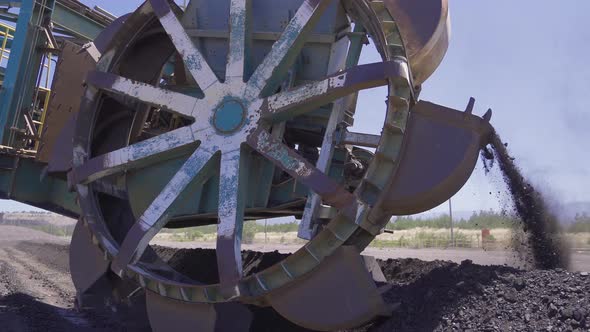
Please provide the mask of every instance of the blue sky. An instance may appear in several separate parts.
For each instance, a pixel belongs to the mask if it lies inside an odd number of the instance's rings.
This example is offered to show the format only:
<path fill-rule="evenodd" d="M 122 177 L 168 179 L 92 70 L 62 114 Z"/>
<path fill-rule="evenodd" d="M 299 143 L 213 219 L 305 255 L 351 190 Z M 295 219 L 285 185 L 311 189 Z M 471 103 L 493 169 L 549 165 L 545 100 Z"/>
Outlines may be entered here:
<path fill-rule="evenodd" d="M 590 2 L 586 0 L 573 0 L 558 2 L 543 0 L 509 0 L 481 1 L 451 0 L 452 36 L 450 48 L 443 63 L 435 74 L 425 84 L 420 98 L 463 110 L 470 96 L 477 98 L 476 113 L 483 114 L 488 107 L 494 110 L 492 123 L 508 143 L 510 149 L 527 176 L 565 203 L 590 200 L 590 174 L 587 142 L 590 142 L 590 110 L 590 66 L 586 65 L 589 52 L 590 30 L 587 23 L 590 18 Z M 456 210 L 479 210 L 499 207 L 498 199 L 488 194 L 503 189 L 497 175 L 484 176 L 479 164 L 478 168 L 465 188 L 452 200 Z M 357 114 L 361 117 L 354 126 L 357 131 L 378 133 L 382 127 L 376 124 L 375 118 L 382 118 L 384 92 L 378 88 L 361 94 Z M 135 0 L 88 0 L 83 2 L 92 6 L 96 4 L 117 15 L 131 11 L 143 1 Z M 365 63 L 379 61 L 375 50 L 367 49 L 360 60 Z M 4 200 L 0 205 L 0 210 L 29 209 Z"/>

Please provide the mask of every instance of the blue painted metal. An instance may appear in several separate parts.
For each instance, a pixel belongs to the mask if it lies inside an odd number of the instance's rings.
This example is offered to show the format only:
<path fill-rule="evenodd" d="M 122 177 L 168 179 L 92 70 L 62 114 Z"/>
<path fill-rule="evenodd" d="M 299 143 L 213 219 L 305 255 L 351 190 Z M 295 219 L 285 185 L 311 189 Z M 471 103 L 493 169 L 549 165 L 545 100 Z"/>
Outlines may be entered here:
<path fill-rule="evenodd" d="M 45 52 L 40 47 L 46 38 L 40 27 L 46 23 L 47 19 L 51 18 L 53 23 L 67 33 L 82 39 L 93 40 L 105 28 L 108 19 L 99 22 L 82 10 L 78 11 L 57 0 L 48 0 L 42 5 L 38 4 L 33 0 L 23 0 L 19 1 L 0 1 L 0 5 L 6 6 L 19 7 L 18 17 L 13 14 L 9 14 L 12 18 L 17 17 L 16 31 L 13 41 L 7 44 L 11 51 L 0 94 L 0 144 L 14 147 L 15 137 L 12 128 L 23 128 L 22 111 L 31 105 L 42 57 Z"/>
<path fill-rule="evenodd" d="M 294 86 L 326 77 L 333 50 L 333 45 L 342 29 L 349 24 L 338 1 L 334 1 L 326 11 L 324 18 L 318 22 L 311 33 L 317 42 L 305 44 L 292 73 Z M 289 181 L 276 185 L 272 185 L 275 166 L 261 156 L 254 156 L 248 168 L 246 190 L 248 194 L 245 204 L 247 211 L 268 209 L 303 200 L 310 191 L 299 182 Z M 281 33 L 284 29 L 282 22 L 288 22 L 301 5 L 304 0 L 284 0 L 279 7 L 271 0 L 253 1 L 251 28 L 255 34 L 252 44 L 247 46 L 251 56 L 246 58 L 246 80 L 250 77 L 254 68 L 260 65 L 271 48 L 278 35 L 268 36 L 272 33 Z M 127 173 L 126 182 L 130 200 L 134 213 L 138 216 L 143 212 L 186 160 L 186 156 L 181 158 L 164 162 Z M 184 27 L 192 31 L 229 31 L 228 19 L 214 19 L 228 16 L 230 1 L 191 0 L 182 20 Z M 175 216 L 204 215 L 213 214 L 217 211 L 218 201 L 219 174 L 217 171 L 203 187 L 192 183 L 172 207 Z M 218 77 L 224 77 L 228 52 L 227 36 L 217 37 L 191 35 L 193 41 L 203 49 L 206 60 Z M 221 132 L 230 132 L 241 126 L 242 119 L 237 116 L 239 110 L 233 98 L 221 105 L 210 121 Z M 332 106 L 329 105 L 291 121 L 288 126 L 292 128 L 311 129 L 311 132 L 320 132 L 326 125 Z M 328 173 L 339 181 L 342 177 L 343 160 L 337 160 Z M 187 89 L 181 92 L 187 94 L 197 94 Z"/>
<path fill-rule="evenodd" d="M 239 101 L 235 100 L 230 100 L 225 102 L 215 111 L 214 116 L 213 123 L 216 129 L 223 133 L 227 133 L 232 132 L 238 129 L 244 122 L 246 113 L 243 105 Z"/>
<path fill-rule="evenodd" d="M 83 39 L 92 40 L 96 38 L 107 26 L 102 22 L 99 22 L 83 15 L 82 12 L 70 8 L 62 3 L 58 0 L 55 4 L 53 11 L 52 18 L 53 23 L 59 27 L 63 28 L 66 32 Z M 0 19 L 15 23 L 20 15 L 6 12 L 4 13 L 0 13 Z M 12 1 L 0 0 L 0 6 L 15 7 L 19 7 L 23 4 L 23 0 Z M 24 0 L 25 3 L 28 0 Z"/>
<path fill-rule="evenodd" d="M 76 218 L 79 214 L 79 208 L 76 203 L 76 195 L 68 190 L 68 186 L 66 181 L 62 179 L 51 177 L 42 177 L 44 165 L 35 162 L 33 158 L 14 155 L 0 154 L 0 199 L 10 199 L 25 203 L 33 206 L 65 215 Z"/>
<path fill-rule="evenodd" d="M 90 18 L 84 16 L 80 13 L 68 7 L 57 1 L 55 7 L 52 17 L 54 24 L 65 29 L 69 32 L 78 37 L 88 40 L 93 40 L 105 29 L 105 25 Z"/>
<path fill-rule="evenodd" d="M 12 53 L 6 76 L 5 84 L 0 95 L 0 137 L 3 145 L 11 145 L 10 134 L 10 127 L 18 123 L 21 109 L 27 105 L 27 98 L 32 94 L 34 83 L 25 73 L 34 73 L 39 66 L 31 65 L 31 58 L 42 54 L 35 47 L 39 41 L 34 39 L 34 23 L 38 11 L 34 7 L 34 0 L 8 1 L 0 1 L 0 5 L 11 5 L 20 7 Z M 265 208 L 278 205 L 305 197 L 307 190 L 295 182 L 286 183 L 271 190 L 271 183 L 263 183 L 268 190 L 260 188 L 263 178 L 272 178 L 269 173 L 261 172 L 261 167 L 253 167 L 248 174 L 249 181 L 248 190 L 253 202 L 248 201 L 247 208 Z M 104 28 L 101 24 L 57 2 L 50 1 L 53 22 L 76 36 L 89 39 L 93 38 Z M 296 66 L 296 84 L 324 77 L 330 54 L 331 42 L 321 42 L 305 45 L 300 58 L 305 58 L 306 66 Z M 211 212 L 216 210 L 217 201 L 218 173 L 205 186 L 186 191 L 198 195 L 205 193 L 196 208 L 192 204 L 195 197 L 186 198 L 186 204 L 177 204 L 179 215 Z M 243 107 L 236 100 L 229 100 L 220 106 L 211 121 L 220 132 L 231 132 L 239 128 L 245 121 Z M 183 158 L 160 165 L 163 167 L 143 171 L 128 178 L 130 184 L 137 180 L 137 187 L 145 186 L 147 177 L 152 186 L 161 187 L 180 166 L 179 162 Z M 313 33 L 323 36 L 334 36 L 334 41 L 339 28 L 344 25 L 343 16 L 339 7 L 333 4 L 328 11 L 327 19 L 320 22 Z M 208 61 L 220 77 L 225 69 L 225 56 L 215 56 L 216 51 L 223 55 L 228 51 L 222 46 L 226 41 L 214 38 L 200 38 L 201 43 L 213 52 L 207 54 Z M 285 3 L 287 8 L 272 6 L 270 0 L 264 0 L 265 11 L 254 10 L 252 14 L 256 16 L 271 10 L 271 16 L 281 17 L 288 21 L 301 4 L 303 0 L 290 0 Z M 259 65 L 272 45 L 272 40 L 263 39 L 255 40 L 251 46 L 253 54 L 246 66 L 247 75 L 251 74 L 251 69 Z M 280 31 L 284 28 L 274 20 L 262 24 L 262 20 L 252 17 L 254 28 L 260 31 Z M 228 29 L 226 20 L 201 20 L 199 28 L 206 29 Z M 308 119 L 301 121 L 301 127 L 317 126 L 322 128 L 328 116 L 313 116 L 313 125 Z M 39 177 L 43 168 L 22 169 L 18 172 L 30 171 L 29 177 L 34 183 Z M 67 192 L 65 182 L 54 188 L 62 188 L 63 192 L 54 191 L 56 197 L 46 199 L 65 199 Z M 198 22 L 193 18 L 203 14 L 189 9 L 184 21 Z M 30 199 L 21 195 L 13 198 L 40 205 L 42 199 Z M 142 202 L 133 206 L 142 206 L 146 195 L 144 187 L 144 195 L 133 195 Z M 258 199 L 254 193 L 258 191 L 268 192 Z M 225 11 L 226 2 L 215 9 Z M 22 186 L 23 190 L 34 190 L 34 186 Z M 1 173 L 0 181 L 12 175 Z M 168 173 L 163 176 L 152 176 L 159 172 Z M 194 0 L 192 8 L 203 1 Z M 167 72 L 171 74 L 173 67 L 167 65 Z M 331 175 L 341 174 L 341 169 Z M 69 206 L 68 202 L 64 201 L 62 205 Z M 273 198 L 268 201 L 270 191 Z M 149 191 L 157 194 L 158 189 Z M 324 113 L 329 114 L 329 108 Z"/>
<path fill-rule="evenodd" d="M 16 23 L 14 38 L 7 40 L 6 47 L 11 51 L 5 71 L 2 67 L 2 86 L 0 92 L 0 145 L 19 149 L 14 131 L 24 128 L 22 113 L 32 106 L 43 55 L 47 52 L 45 45 L 45 35 L 41 27 L 47 24 L 49 18 L 57 26 L 59 31 L 83 39 L 92 40 L 104 29 L 109 20 L 88 12 L 83 8 L 79 10 L 74 6 L 55 0 L 47 0 L 42 5 L 33 0 L 8 1 L 0 0 L 0 6 L 19 7 L 18 14 L 5 12 L 1 18 Z M 29 155 L 24 155 L 18 152 L 5 149 L 0 155 L 0 199 L 12 199 L 75 218 L 80 212 L 75 200 L 75 194 L 70 191 L 67 182 L 63 179 L 44 176 L 45 165 L 37 162 Z"/>
<path fill-rule="evenodd" d="M 31 22 L 34 16 L 34 0 L 22 0 L 13 43 L 11 50 L 11 55 L 8 64 L 2 88 L 0 92 L 0 142 L 4 145 L 9 145 L 10 128 L 15 119 L 17 111 L 23 104 L 23 99 L 22 91 L 26 91 L 26 85 L 31 82 L 26 82 L 24 73 L 30 71 L 29 64 L 29 60 L 34 50 L 32 46 L 32 26 Z"/>

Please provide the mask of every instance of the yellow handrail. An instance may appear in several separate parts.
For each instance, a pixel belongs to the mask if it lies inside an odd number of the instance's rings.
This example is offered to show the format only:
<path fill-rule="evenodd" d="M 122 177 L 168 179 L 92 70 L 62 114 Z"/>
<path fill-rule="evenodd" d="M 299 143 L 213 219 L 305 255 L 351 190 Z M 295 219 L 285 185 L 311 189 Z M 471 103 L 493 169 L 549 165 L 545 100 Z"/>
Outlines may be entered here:
<path fill-rule="evenodd" d="M 45 93 L 44 100 L 42 100 L 42 111 L 37 131 L 40 135 L 42 132 L 51 95 L 50 85 L 51 83 L 51 72 L 52 68 L 51 64 L 52 60 L 52 54 L 48 53 L 46 57 L 43 58 L 41 68 L 39 86 L 36 87 L 38 91 L 44 91 Z M 10 49 L 7 47 L 9 39 L 14 39 L 15 32 L 15 28 L 9 25 L 0 22 L 0 38 L 3 37 L 2 44 L 0 50 L 0 66 L 4 59 L 8 60 L 10 56 Z M 40 144 L 40 140 L 37 140 L 35 144 L 35 150 L 37 151 Z M 45 78 L 43 81 L 43 76 L 45 73 Z M 37 104 L 35 100 L 33 104 Z"/>
<path fill-rule="evenodd" d="M 51 81 L 50 78 L 51 70 L 52 54 L 48 53 L 44 60 L 42 67 L 43 69 L 39 75 L 43 75 L 43 71 L 46 70 L 45 75 L 45 87 L 41 86 L 41 81 L 36 89 L 46 92 L 45 97 L 43 101 L 43 108 L 37 131 L 40 136 L 43 130 L 47 112 L 51 96 L 51 92 L 50 85 Z M 35 142 L 35 151 L 38 151 L 41 141 L 40 139 Z"/>
<path fill-rule="evenodd" d="M 0 65 L 2 61 L 2 59 L 7 59 L 9 58 L 10 50 L 6 48 L 8 40 L 12 38 L 14 38 L 15 28 L 5 24 L 1 23 L 0 24 L 0 36 L 4 37 L 0 51 Z"/>

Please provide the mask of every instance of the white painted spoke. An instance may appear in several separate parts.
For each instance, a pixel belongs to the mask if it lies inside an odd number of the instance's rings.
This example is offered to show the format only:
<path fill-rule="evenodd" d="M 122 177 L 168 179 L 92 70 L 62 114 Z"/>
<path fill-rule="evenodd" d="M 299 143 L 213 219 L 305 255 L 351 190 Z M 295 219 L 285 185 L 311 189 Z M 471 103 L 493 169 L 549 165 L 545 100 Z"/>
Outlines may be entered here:
<path fill-rule="evenodd" d="M 303 46 L 308 35 L 325 10 L 334 0 L 305 0 L 287 26 L 281 36 L 275 43 L 261 65 L 256 70 L 248 82 L 249 92 L 252 96 L 257 97 L 270 85 L 276 84 L 280 84 L 281 77 L 286 73 L 300 53 Z"/>
<path fill-rule="evenodd" d="M 367 147 L 373 148 L 377 148 L 381 139 L 381 135 L 377 135 L 362 133 L 350 132 L 346 131 L 342 140 L 339 144 L 346 145 L 351 145 Z"/>
<path fill-rule="evenodd" d="M 184 164 L 166 186 L 154 200 L 127 234 L 119 251 L 118 255 L 113 263 L 113 268 L 118 274 L 129 264 L 135 263 L 141 256 L 147 247 L 150 241 L 165 225 L 168 220 L 171 213 L 170 208 L 172 205 L 191 182 L 197 180 L 198 175 L 205 173 L 203 171 L 213 156 L 214 152 L 209 150 L 205 147 L 199 147 Z M 203 176 L 199 180 L 204 180 Z"/>
<path fill-rule="evenodd" d="M 245 177 L 244 174 L 243 157 L 239 150 L 232 152 L 224 153 L 221 158 L 220 179 L 218 213 L 219 220 L 217 242 L 217 256 L 220 281 L 223 291 L 231 295 L 239 295 L 239 291 L 237 285 L 242 276 L 241 240 L 244 215 L 244 203 L 243 190 Z"/>
<path fill-rule="evenodd" d="M 91 159 L 82 165 L 73 170 L 74 181 L 79 184 L 91 182 L 129 169 L 140 167 L 149 159 L 182 147 L 194 142 L 193 131 L 192 127 L 183 127 L 178 129 L 146 140 L 102 155 Z"/>
<path fill-rule="evenodd" d="M 185 65 L 201 89 L 205 91 L 213 85 L 219 82 L 217 77 L 208 64 L 205 58 L 200 51 L 195 45 L 178 19 L 176 15 L 170 6 L 168 0 L 150 0 L 153 9 L 183 60 Z"/>
<path fill-rule="evenodd" d="M 279 120 L 283 120 L 291 118 L 316 109 L 321 106 L 328 104 L 346 96 L 364 89 L 368 89 L 389 84 L 389 79 L 403 78 L 407 76 L 407 68 L 396 61 L 388 61 L 357 66 L 342 72 L 338 73 L 320 81 L 311 83 L 286 91 L 276 94 L 266 99 L 261 110 L 265 117 L 275 118 Z"/>
<path fill-rule="evenodd" d="M 320 196 L 326 204 L 328 204 L 339 209 L 348 208 L 355 200 L 354 195 L 347 191 L 344 187 L 322 172 L 295 151 L 286 146 L 279 140 L 272 137 L 269 133 L 262 129 L 258 129 L 249 136 L 247 140 L 248 144 L 274 164 L 294 178 L 297 182 L 301 183 Z"/>
<path fill-rule="evenodd" d="M 186 116 L 191 117 L 195 106 L 199 104 L 199 100 L 190 96 L 156 87 L 145 83 L 132 80 L 109 73 L 94 71 L 89 73 L 86 79 L 87 83 L 100 89 L 128 97 L 138 101 L 146 103 L 155 107 L 160 108 Z"/>
<path fill-rule="evenodd" d="M 249 22 L 248 15 L 250 3 L 250 0 L 231 0 L 230 7 L 230 21 L 229 50 L 226 71 L 226 81 L 236 80 L 237 81 L 243 81 L 246 53 L 247 41 L 246 43 L 248 26 Z"/>

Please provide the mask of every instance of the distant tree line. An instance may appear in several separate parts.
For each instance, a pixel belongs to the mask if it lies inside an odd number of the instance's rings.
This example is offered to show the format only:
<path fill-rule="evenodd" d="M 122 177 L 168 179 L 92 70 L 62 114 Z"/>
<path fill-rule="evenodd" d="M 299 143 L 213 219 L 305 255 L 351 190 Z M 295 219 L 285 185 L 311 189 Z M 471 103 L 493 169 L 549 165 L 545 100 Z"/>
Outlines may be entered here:
<path fill-rule="evenodd" d="M 572 233 L 590 233 L 590 217 L 588 214 L 584 213 L 582 214 L 577 214 L 574 219 L 574 222 L 569 226 L 568 231 Z"/>
<path fill-rule="evenodd" d="M 501 213 L 493 211 L 481 211 L 474 214 L 468 219 L 464 219 L 454 220 L 453 226 L 458 229 L 486 229 L 509 228 L 519 224 L 519 219 L 513 215 Z M 437 229 L 450 227 L 450 218 L 448 213 L 437 217 L 425 218 L 407 216 L 409 217 L 398 217 L 394 219 L 388 224 L 386 228 L 392 230 L 404 230 L 416 228 L 428 228 Z M 571 233 L 590 233 L 590 216 L 585 213 L 575 215 L 573 222 L 564 224 L 564 231 Z"/>
<path fill-rule="evenodd" d="M 518 224 L 518 219 L 511 215 L 490 210 L 473 213 L 468 219 L 455 219 L 453 225 L 456 229 L 474 230 L 487 229 L 510 228 Z M 450 227 L 450 218 L 448 214 L 444 214 L 437 217 L 424 218 L 411 216 L 394 217 L 385 228 L 391 230 L 405 230 L 419 228 L 442 229 Z M 24 226 L 47 232 L 55 235 L 68 236 L 73 232 L 74 225 L 53 225 L 40 220 L 3 220 L 1 212 L 0 214 L 0 224 Z M 245 238 L 253 237 L 253 234 L 266 232 L 273 233 L 278 233 L 297 232 L 299 225 L 297 221 L 286 223 L 276 223 L 265 225 L 260 222 L 245 222 L 244 229 Z M 565 231 L 571 233 L 590 233 L 590 216 L 585 213 L 575 215 L 573 222 L 565 225 Z M 165 232 L 178 233 L 182 233 L 190 240 L 198 239 L 206 234 L 214 234 L 217 230 L 217 225 L 209 225 L 207 226 L 197 227 L 185 229 L 167 230 Z"/>
<path fill-rule="evenodd" d="M 481 211 L 477 212 L 474 212 L 469 219 L 453 219 L 453 227 L 459 229 L 471 229 L 469 230 L 480 229 L 511 228 L 518 220 L 514 217 L 507 214 L 492 211 Z M 405 217 L 404 216 L 395 218 L 385 227 L 390 230 L 404 230 L 416 228 L 430 228 L 435 229 L 450 228 L 450 216 L 447 214 L 436 217 L 425 218 L 409 216 Z"/>
<path fill-rule="evenodd" d="M 519 219 L 512 215 L 491 210 L 475 212 L 467 219 L 462 218 L 454 220 L 453 226 L 458 229 L 472 230 L 510 228 L 519 225 Z M 444 214 L 437 217 L 424 218 L 412 216 L 402 216 L 393 218 L 385 228 L 391 230 L 404 230 L 418 228 L 443 229 L 450 227 L 450 218 L 448 214 Z M 586 214 L 578 214 L 575 218 L 573 223 L 566 225 L 565 230 L 573 233 L 590 232 L 590 217 Z M 266 231 L 276 233 L 297 232 L 299 224 L 296 220 L 290 223 L 272 224 L 266 225 Z M 244 230 L 249 232 L 260 233 L 265 231 L 265 225 L 259 222 L 246 222 L 244 225 Z M 203 234 L 209 234 L 217 232 L 216 225 L 210 225 L 196 228 Z M 181 232 L 184 230 L 177 230 Z"/>

